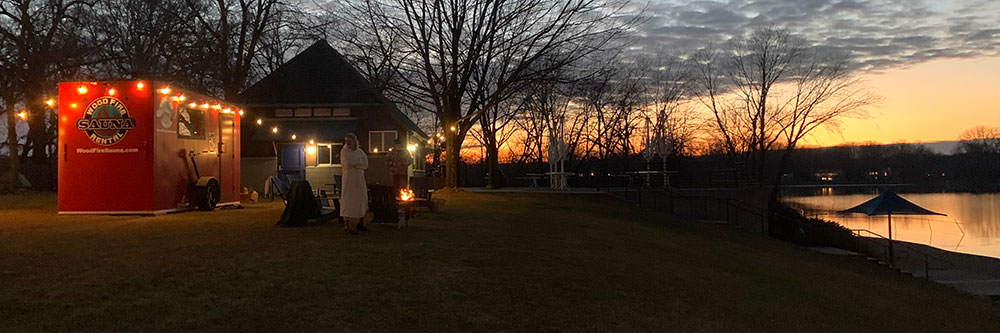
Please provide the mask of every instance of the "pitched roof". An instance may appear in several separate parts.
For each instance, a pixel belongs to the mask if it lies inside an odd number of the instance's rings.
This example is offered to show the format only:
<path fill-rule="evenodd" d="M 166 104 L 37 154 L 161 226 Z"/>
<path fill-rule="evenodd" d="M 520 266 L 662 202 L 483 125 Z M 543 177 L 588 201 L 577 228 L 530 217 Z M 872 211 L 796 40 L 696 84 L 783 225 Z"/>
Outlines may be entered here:
<path fill-rule="evenodd" d="M 297 105 L 385 105 L 393 118 L 407 128 L 424 138 L 428 137 L 418 126 L 380 93 L 338 52 L 324 40 L 319 40 L 312 45 L 242 92 L 237 99 L 245 107 L 262 106 Z"/>

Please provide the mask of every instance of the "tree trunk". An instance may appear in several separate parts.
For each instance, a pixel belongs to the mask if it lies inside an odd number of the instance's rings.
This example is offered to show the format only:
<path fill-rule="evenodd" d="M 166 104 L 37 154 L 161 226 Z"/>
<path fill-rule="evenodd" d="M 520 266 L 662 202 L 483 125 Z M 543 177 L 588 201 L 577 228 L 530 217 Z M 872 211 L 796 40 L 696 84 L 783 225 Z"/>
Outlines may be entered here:
<path fill-rule="evenodd" d="M 445 130 L 446 142 L 446 154 L 445 159 L 446 165 L 445 186 L 448 188 L 458 188 L 458 170 L 460 162 L 460 157 L 462 142 L 464 137 L 457 132 L 447 129 Z"/>
<path fill-rule="evenodd" d="M 19 165 L 20 157 L 18 153 L 18 144 L 16 128 L 16 120 L 13 97 L 9 94 L 3 97 L 5 103 L 5 107 L 7 111 L 7 124 L 9 152 L 9 160 L 8 175 L 7 173 L 8 190 L 12 192 L 16 190 L 20 185 L 19 176 Z"/>
<path fill-rule="evenodd" d="M 499 168 L 498 151 L 500 150 L 496 147 L 496 140 L 487 140 L 491 143 L 486 146 L 487 155 L 486 159 L 489 176 L 489 182 L 487 185 L 489 188 L 496 189 L 503 187 L 505 182 Z"/>
<path fill-rule="evenodd" d="M 34 101 L 42 99 L 38 94 L 29 92 L 26 96 L 26 103 L 27 111 L 29 116 L 28 120 L 29 128 L 27 140 L 31 142 L 31 154 L 30 159 L 35 162 L 36 166 L 44 165 L 47 155 L 45 150 L 49 143 L 46 126 L 44 108 Z"/>
<path fill-rule="evenodd" d="M 773 183 L 773 186 L 769 192 L 768 207 L 774 207 L 778 203 L 780 192 L 780 185 L 781 187 L 784 172 L 787 167 L 791 155 L 794 150 L 794 145 L 790 145 L 785 150 L 776 169 L 777 174 Z"/>

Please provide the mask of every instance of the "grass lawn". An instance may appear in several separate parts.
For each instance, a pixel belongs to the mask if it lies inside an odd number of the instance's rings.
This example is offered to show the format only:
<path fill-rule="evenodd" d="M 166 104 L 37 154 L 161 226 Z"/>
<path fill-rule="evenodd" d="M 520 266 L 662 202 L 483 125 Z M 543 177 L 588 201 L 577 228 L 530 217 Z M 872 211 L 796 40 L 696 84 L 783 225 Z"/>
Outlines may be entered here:
<path fill-rule="evenodd" d="M 602 196 L 450 193 L 445 212 L 421 215 L 403 230 L 378 226 L 365 235 L 349 236 L 333 225 L 298 228 L 274 228 L 281 204 L 258 204 L 243 209 L 185 213 L 151 217 L 56 216 L 54 194 L 0 195 L 0 322 L 4 331 L 43 330 L 507 330 L 645 330 L 946 331 L 992 331 L 1000 321 L 1000 307 L 986 301 L 893 272 L 860 258 L 820 255 L 798 247 L 732 231 L 722 226 L 698 225 L 650 212 L 622 209 L 623 204 Z"/>

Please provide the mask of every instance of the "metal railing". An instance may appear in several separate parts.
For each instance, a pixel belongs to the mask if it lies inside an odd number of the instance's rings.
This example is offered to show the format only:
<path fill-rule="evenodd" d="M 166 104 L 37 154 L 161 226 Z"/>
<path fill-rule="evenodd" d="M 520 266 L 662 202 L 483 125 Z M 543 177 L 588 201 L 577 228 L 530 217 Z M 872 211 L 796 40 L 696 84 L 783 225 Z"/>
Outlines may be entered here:
<path fill-rule="evenodd" d="M 895 241 L 867 229 L 850 229 L 855 238 L 857 251 L 876 259 L 892 268 L 916 272 L 922 268 L 925 279 L 930 280 L 930 270 L 945 270 L 954 267 L 953 263 L 946 259 L 929 253 L 923 249 L 906 242 Z M 901 265 L 896 259 L 902 259 Z M 873 249 L 869 244 L 875 244 Z"/>
<path fill-rule="evenodd" d="M 733 198 L 686 194 L 670 189 L 655 189 L 629 184 L 622 189 L 608 189 L 608 193 L 641 207 L 661 211 L 673 215 L 706 220 L 717 220 L 734 227 L 767 236 L 769 220 L 780 219 L 793 219 Z M 929 280 L 932 270 L 945 270 L 955 267 L 950 261 L 928 252 L 924 249 L 905 242 L 892 241 L 885 237 L 868 229 L 849 229 L 855 241 L 855 251 L 876 259 L 891 268 L 917 272 L 922 271 L 924 278 Z"/>
<path fill-rule="evenodd" d="M 645 188 L 641 186 L 627 186 L 617 189 L 607 189 L 609 193 L 634 204 L 641 208 L 646 208 L 664 212 L 668 214 L 711 221 L 718 221 L 747 231 L 764 235 L 768 235 L 768 218 L 782 218 L 770 213 L 765 209 L 737 199 L 705 195 L 687 194 L 671 189 L 659 189 Z"/>

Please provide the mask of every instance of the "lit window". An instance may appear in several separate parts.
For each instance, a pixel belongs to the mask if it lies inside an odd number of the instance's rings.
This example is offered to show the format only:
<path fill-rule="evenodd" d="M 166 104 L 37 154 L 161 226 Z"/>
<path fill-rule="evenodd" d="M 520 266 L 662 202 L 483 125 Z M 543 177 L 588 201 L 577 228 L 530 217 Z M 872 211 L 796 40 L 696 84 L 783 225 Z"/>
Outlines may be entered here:
<path fill-rule="evenodd" d="M 397 131 L 370 131 L 369 134 L 369 152 L 375 153 L 380 152 L 385 152 L 389 151 L 389 148 L 394 146 L 397 135 Z"/>
<path fill-rule="evenodd" d="M 343 144 L 341 143 L 318 143 L 317 146 L 317 165 L 340 165 L 340 154 Z"/>

